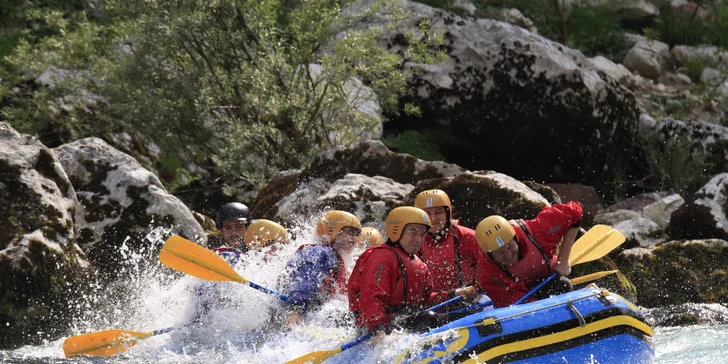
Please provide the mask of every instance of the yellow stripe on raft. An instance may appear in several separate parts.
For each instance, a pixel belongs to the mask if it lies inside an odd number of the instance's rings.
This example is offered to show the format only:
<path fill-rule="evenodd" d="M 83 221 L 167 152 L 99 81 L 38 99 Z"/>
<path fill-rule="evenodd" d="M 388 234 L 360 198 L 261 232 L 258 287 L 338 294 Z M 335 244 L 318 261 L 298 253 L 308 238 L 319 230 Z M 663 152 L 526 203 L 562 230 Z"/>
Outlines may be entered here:
<path fill-rule="evenodd" d="M 531 339 L 501 345 L 488 350 L 477 355 L 477 361 L 472 358 L 464 362 L 469 364 L 481 363 L 506 354 L 528 350 L 553 344 L 563 342 L 616 326 L 631 326 L 641 331 L 650 336 L 653 336 L 653 331 L 649 326 L 634 318 L 622 315 L 608 318 L 588 324 L 583 327 L 579 327 Z"/>

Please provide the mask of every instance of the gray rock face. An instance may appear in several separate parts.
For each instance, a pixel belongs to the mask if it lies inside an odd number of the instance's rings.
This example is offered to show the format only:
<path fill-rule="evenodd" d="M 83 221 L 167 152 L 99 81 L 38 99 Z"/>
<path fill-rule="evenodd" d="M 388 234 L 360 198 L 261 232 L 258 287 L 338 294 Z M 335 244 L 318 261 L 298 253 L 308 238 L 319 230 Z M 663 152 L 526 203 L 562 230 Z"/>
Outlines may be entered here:
<path fill-rule="evenodd" d="M 727 193 L 728 181 L 728 173 L 722 173 L 715 176 L 705 185 L 692 196 L 672 214 L 668 229 L 668 233 L 673 239 L 688 238 L 698 239 L 703 238 L 716 238 L 728 240 L 728 220 L 726 216 L 726 209 L 728 205 Z"/>
<path fill-rule="evenodd" d="M 54 339 L 62 332 L 65 322 L 72 317 L 66 313 L 67 306 L 83 293 L 81 288 L 93 278 L 91 267 L 75 240 L 74 219 L 76 196 L 69 180 L 52 151 L 34 138 L 19 133 L 3 121 L 0 126 L 0 202 L 0 301 L 0 348 L 7 348 L 22 344 L 38 343 L 44 339 Z"/>
<path fill-rule="evenodd" d="M 519 178 L 526 169 L 532 178 L 546 180 L 562 175 L 567 180 L 584 180 L 587 184 L 608 179 L 613 173 L 611 161 L 631 148 L 638 117 L 635 101 L 631 93 L 618 85 L 613 78 L 594 69 L 590 61 L 580 53 L 513 25 L 488 19 L 463 18 L 422 4 L 407 3 L 416 16 L 412 24 L 428 18 L 432 31 L 445 35 L 444 49 L 449 57 L 444 64 L 424 66 L 424 72 L 410 80 L 410 93 L 407 99 L 422 108 L 423 117 L 416 119 L 404 117 L 394 120 L 392 124 L 406 124 L 437 137 L 448 160 L 473 170 L 485 168 L 502 172 Z M 397 49 L 403 35 L 398 32 L 383 39 L 387 46 Z"/>
<path fill-rule="evenodd" d="M 615 260 L 622 271 L 636 285 L 638 296 L 637 303 L 646 307 L 653 307 L 691 303 L 725 303 L 728 299 L 728 283 L 724 266 L 728 258 L 728 242 L 717 239 L 683 240 L 656 244 L 646 248 L 637 248 L 626 250 L 620 253 Z"/>
<path fill-rule="evenodd" d="M 665 141 L 682 139 L 691 142 L 691 152 L 707 153 L 708 161 L 713 167 L 713 171 L 718 172 L 728 172 L 728 155 L 724 152 L 728 146 L 728 129 L 724 126 L 701 121 L 683 121 L 671 118 L 663 118 L 660 122 L 656 124 L 654 129 L 649 130 L 645 129 L 646 133 L 641 136 L 645 138 L 656 136 Z"/>
<path fill-rule="evenodd" d="M 125 244 L 134 251 L 146 249 L 154 253 L 159 247 L 144 237 L 157 228 L 164 228 L 168 233 L 182 236 L 195 241 L 205 241 L 203 230 L 190 211 L 181 201 L 167 192 L 157 177 L 128 155 L 118 151 L 99 138 L 87 138 L 55 148 L 55 152 L 75 189 L 78 197 L 78 207 L 75 214 L 79 243 L 105 276 L 113 273 L 120 263 L 118 259 L 118 249 Z"/>
<path fill-rule="evenodd" d="M 550 205 L 545 198 L 514 178 L 498 173 L 466 171 L 455 165 L 438 162 L 426 162 L 405 154 L 392 153 L 381 142 L 367 142 L 353 145 L 347 148 L 338 148 L 322 153 L 304 170 L 280 175 L 263 188 L 258 196 L 265 197 L 255 202 L 253 210 L 254 216 L 299 225 L 303 221 L 314 219 L 324 210 L 339 209 L 355 213 L 363 223 L 385 231 L 381 223 L 392 208 L 403 205 L 412 205 L 416 194 L 424 190 L 438 188 L 448 193 L 455 208 L 455 218 L 462 219 L 464 226 L 475 226 L 483 218 L 491 214 L 499 214 L 509 218 L 532 218 L 544 207 Z"/>
<path fill-rule="evenodd" d="M 647 78 L 656 79 L 662 74 L 670 69 L 672 60 L 670 54 L 670 49 L 667 44 L 653 40 L 638 41 L 626 55 L 622 63 L 630 70 L 636 72 L 640 75 Z"/>

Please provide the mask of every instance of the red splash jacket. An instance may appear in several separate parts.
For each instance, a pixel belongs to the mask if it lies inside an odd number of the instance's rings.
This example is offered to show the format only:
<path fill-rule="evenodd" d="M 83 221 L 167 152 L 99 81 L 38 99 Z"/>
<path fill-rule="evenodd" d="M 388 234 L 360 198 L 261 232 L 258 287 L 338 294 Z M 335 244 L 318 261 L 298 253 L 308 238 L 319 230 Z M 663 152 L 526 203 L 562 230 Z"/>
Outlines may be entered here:
<path fill-rule="evenodd" d="M 483 259 L 483 254 L 477 242 L 474 230 L 460 225 L 458 220 L 452 220 L 450 225 L 438 239 L 429 233 L 426 236 L 419 255 L 422 260 L 427 266 L 432 278 L 434 291 L 442 291 L 466 287 L 474 284 L 477 278 L 478 262 Z"/>
<path fill-rule="evenodd" d="M 491 259 L 488 254 L 484 254 L 485 259 L 480 264 L 478 270 L 478 284 L 492 300 L 495 307 L 502 307 L 510 305 L 526 294 L 533 287 L 551 274 L 551 269 L 557 258 L 556 250 L 563 237 L 573 224 L 581 219 L 583 213 L 582 206 L 577 202 L 570 202 L 563 204 L 557 204 L 545 208 L 532 220 L 511 220 L 510 222 L 516 233 L 519 249 L 519 261 L 513 266 L 506 267 Z M 527 233 L 524 228 L 529 232 L 531 237 Z"/>
<path fill-rule="evenodd" d="M 349 281 L 348 288 L 349 308 L 355 314 L 357 326 L 364 326 L 372 332 L 377 325 L 383 325 L 388 329 L 391 325 L 391 318 L 398 313 L 413 313 L 432 305 L 445 301 L 448 297 L 448 292 L 432 292 L 432 285 L 427 267 L 416 255 L 409 255 L 398 245 L 393 247 L 390 243 L 366 250 L 358 259 Z"/>

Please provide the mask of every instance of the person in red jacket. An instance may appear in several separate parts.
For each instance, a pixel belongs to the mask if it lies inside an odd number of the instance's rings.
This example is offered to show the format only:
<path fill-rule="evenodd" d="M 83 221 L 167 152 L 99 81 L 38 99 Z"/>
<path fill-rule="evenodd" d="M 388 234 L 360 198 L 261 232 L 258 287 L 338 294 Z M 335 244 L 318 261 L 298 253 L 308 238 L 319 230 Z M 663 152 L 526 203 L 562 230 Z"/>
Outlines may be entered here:
<path fill-rule="evenodd" d="M 474 230 L 460 225 L 458 220 L 452 220 L 452 214 L 453 208 L 449 197 L 443 190 L 435 189 L 421 192 L 416 196 L 414 206 L 427 212 L 432 224 L 426 236 L 419 255 L 423 262 L 427 264 L 429 271 L 433 278 L 433 290 L 438 291 L 448 290 L 471 286 L 476 283 L 478 266 L 478 261 L 483 259 L 483 254 L 477 243 Z"/>
<path fill-rule="evenodd" d="M 388 215 L 386 221 L 386 234 L 388 238 L 385 244 L 369 249 L 359 257 L 349 280 L 348 289 L 349 306 L 355 317 L 356 325 L 374 334 L 373 344 L 380 342 L 386 334 L 391 332 L 393 322 L 399 317 L 416 313 L 431 305 L 444 301 L 457 295 L 462 295 L 469 299 L 474 298 L 474 290 L 464 288 L 447 292 L 433 292 L 431 277 L 426 266 L 416 254 L 420 249 L 426 233 L 431 226 L 427 212 L 414 207 L 404 206 L 393 209 Z"/>
<path fill-rule="evenodd" d="M 492 300 L 496 308 L 510 305 L 526 294 L 535 286 L 556 271 L 561 276 L 544 287 L 538 293 L 538 297 L 546 297 L 551 294 L 563 293 L 572 289 L 570 281 L 565 277 L 570 274 L 569 255 L 579 228 L 583 212 L 581 204 L 576 201 L 563 204 L 557 204 L 545 208 L 532 220 L 507 220 L 500 216 L 494 215 L 483 219 L 476 228 L 476 238 L 487 258 L 480 264 L 478 274 L 478 284 Z M 557 255 L 558 244 L 562 245 Z"/>

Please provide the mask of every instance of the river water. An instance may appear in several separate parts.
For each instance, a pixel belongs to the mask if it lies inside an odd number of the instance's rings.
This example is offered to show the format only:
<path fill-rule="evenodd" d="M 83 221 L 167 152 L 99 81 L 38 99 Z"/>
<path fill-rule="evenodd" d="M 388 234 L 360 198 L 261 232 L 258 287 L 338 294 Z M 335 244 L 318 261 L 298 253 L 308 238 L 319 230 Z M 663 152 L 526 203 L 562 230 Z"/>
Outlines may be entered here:
<path fill-rule="evenodd" d="M 147 331 L 169 327 L 180 328 L 175 331 L 145 339 L 126 353 L 104 360 L 77 357 L 66 359 L 63 353 L 63 338 L 37 346 L 27 346 L 12 350 L 0 351 L 0 361 L 12 363 L 79 363 L 116 362 L 196 363 L 200 362 L 281 363 L 312 351 L 333 349 L 356 338 L 350 324 L 339 326 L 330 318 L 344 315 L 348 308 L 344 297 L 332 300 L 319 311 L 308 316 L 302 325 L 284 333 L 277 330 L 262 334 L 258 338 L 242 337 L 238 333 L 268 326 L 267 320 L 280 306 L 275 296 L 267 295 L 238 283 L 224 282 L 208 282 L 176 272 L 158 263 L 158 258 L 147 252 L 131 252 L 123 249 L 119 252 L 127 259 L 128 264 L 121 270 L 123 278 L 111 286 L 99 287 L 90 299 L 76 307 L 69 307 L 75 318 L 69 336 L 109 329 Z M 728 363 L 728 324 L 711 326 L 659 327 L 655 329 L 656 363 Z M 276 288 L 279 274 L 298 245 L 309 240 L 311 236 L 303 233 L 296 243 L 284 247 L 274 256 L 253 253 L 235 269 L 244 277 L 265 287 Z M 202 288 L 219 296 L 219 301 L 204 318 L 205 329 L 186 329 L 200 306 L 198 291 Z M 376 347 L 385 355 L 393 351 L 406 335 L 395 333 L 384 344 Z M 160 239 L 152 238 L 154 244 L 164 244 Z"/>

